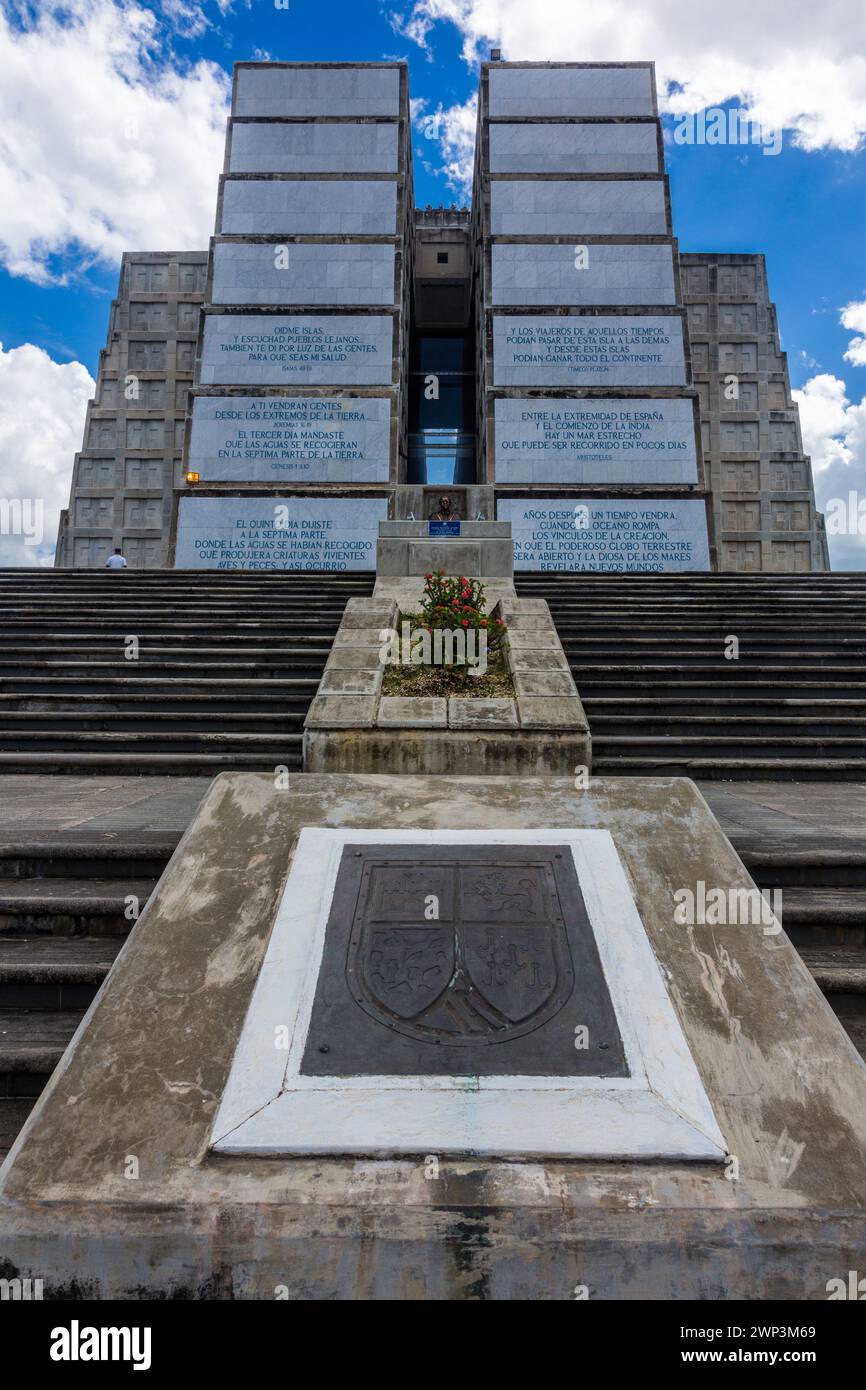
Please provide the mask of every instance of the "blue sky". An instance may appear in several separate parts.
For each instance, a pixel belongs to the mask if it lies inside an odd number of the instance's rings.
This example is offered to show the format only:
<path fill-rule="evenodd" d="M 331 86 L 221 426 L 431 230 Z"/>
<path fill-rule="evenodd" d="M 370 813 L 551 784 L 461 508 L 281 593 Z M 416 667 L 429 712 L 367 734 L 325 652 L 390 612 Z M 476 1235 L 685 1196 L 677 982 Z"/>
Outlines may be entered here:
<path fill-rule="evenodd" d="M 469 167 L 478 59 L 499 42 L 505 58 L 655 59 L 669 134 L 683 112 L 724 103 L 745 104 L 766 127 L 784 126 L 782 153 L 768 157 L 757 147 L 667 144 L 675 227 L 682 250 L 764 251 L 794 386 L 803 390 L 802 413 L 821 499 L 857 485 L 866 498 L 866 346 L 856 346 L 866 333 L 866 14 L 861 0 L 829 0 L 820 13 L 804 0 L 729 0 L 725 7 L 660 0 L 598 0 L 589 8 L 564 0 L 432 0 L 387 4 L 372 0 L 289 0 L 288 9 L 260 0 L 169 0 L 157 5 L 98 0 L 70 0 L 63 6 L 1 2 L 0 59 L 6 80 L 0 96 L 0 278 L 0 464 L 14 473 L 23 449 L 33 469 L 47 468 L 57 500 L 68 485 L 71 439 L 80 436 L 88 373 L 94 376 L 116 282 L 119 251 L 205 247 L 211 227 L 231 66 L 235 60 L 408 60 L 415 111 L 415 202 L 466 201 L 458 178 Z M 50 458 L 15 425 L 15 392 L 44 392 L 47 380 L 57 401 Z M 866 536 L 838 542 L 844 563 L 862 565 Z M 421 124 L 440 108 L 441 116 L 427 139 Z"/>

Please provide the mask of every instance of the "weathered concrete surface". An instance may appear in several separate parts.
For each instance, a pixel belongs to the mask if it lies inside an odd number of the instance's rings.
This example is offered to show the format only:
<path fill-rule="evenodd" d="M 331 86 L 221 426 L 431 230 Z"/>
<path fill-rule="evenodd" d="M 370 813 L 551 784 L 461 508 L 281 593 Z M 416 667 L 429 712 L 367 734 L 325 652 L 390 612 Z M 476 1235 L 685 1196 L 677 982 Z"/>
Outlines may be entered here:
<path fill-rule="evenodd" d="M 595 1298 L 826 1298 L 826 1281 L 862 1265 L 866 1220 L 866 1071 L 784 934 L 765 936 L 760 928 L 675 925 L 672 893 L 696 880 L 749 889 L 751 882 L 693 784 L 681 779 L 597 779 L 581 793 L 569 779 L 298 776 L 281 793 L 270 776 L 232 774 L 217 778 L 80 1032 L 0 1174 L 0 1266 L 5 1274 L 44 1278 L 47 1294 L 134 1297 L 165 1293 L 218 1297 L 272 1297 L 280 1284 L 295 1298 L 570 1298 L 579 1283 Z M 441 1162 L 436 1178 L 425 1178 L 425 1161 L 208 1159 L 209 1134 L 301 825 L 375 827 L 600 827 L 612 833 L 687 1039 L 740 1174 L 736 1182 L 687 1164 Z M 139 1178 L 124 1177 L 129 1155 L 138 1158 Z"/>

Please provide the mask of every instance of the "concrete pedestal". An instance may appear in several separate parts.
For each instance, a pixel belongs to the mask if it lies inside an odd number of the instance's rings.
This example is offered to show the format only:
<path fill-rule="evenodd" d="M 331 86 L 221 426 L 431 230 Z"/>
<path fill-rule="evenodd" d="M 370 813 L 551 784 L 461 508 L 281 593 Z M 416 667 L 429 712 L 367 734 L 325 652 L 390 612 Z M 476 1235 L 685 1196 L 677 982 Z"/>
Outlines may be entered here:
<path fill-rule="evenodd" d="M 692 782 L 676 779 L 597 779 L 583 792 L 568 778 L 444 778 L 297 775 L 285 790 L 266 775 L 228 774 L 214 781 L 148 907 L 0 1173 L 0 1264 L 6 1277 L 42 1278 L 46 1297 L 212 1297 L 324 1299 L 572 1299 L 577 1295 L 602 1299 L 826 1299 L 828 1283 L 861 1266 L 866 1223 L 866 1070 L 783 932 L 675 920 L 675 894 L 698 883 L 748 891 L 752 883 Z M 445 1081 L 461 1102 L 464 1154 L 265 1156 L 214 1151 L 215 1126 L 303 828 L 393 831 L 425 837 L 434 830 L 494 841 L 498 831 L 568 839 L 586 829 L 609 834 L 658 973 L 684 1045 L 728 1150 L 728 1158 L 602 1158 L 607 1132 L 593 1131 L 592 1158 L 528 1155 L 511 1161 L 486 1156 L 474 1079 Z M 286 1009 L 278 1009 L 269 1035 L 277 1048 Z M 663 1085 L 674 1081 L 679 1065 L 664 1070 Z"/>
<path fill-rule="evenodd" d="M 510 522 L 489 522 L 461 521 L 459 536 L 431 536 L 429 522 L 395 521 L 379 522 L 376 571 L 378 577 L 421 576 L 440 569 L 449 575 L 462 574 L 476 578 L 512 579 L 513 574 L 513 551 Z"/>

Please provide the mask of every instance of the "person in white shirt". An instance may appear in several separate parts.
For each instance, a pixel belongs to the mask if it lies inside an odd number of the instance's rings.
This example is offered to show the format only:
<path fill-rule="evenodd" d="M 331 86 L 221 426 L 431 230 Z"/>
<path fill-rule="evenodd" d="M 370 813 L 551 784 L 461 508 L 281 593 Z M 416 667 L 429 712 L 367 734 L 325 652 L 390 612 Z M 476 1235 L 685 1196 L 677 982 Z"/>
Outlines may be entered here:
<path fill-rule="evenodd" d="M 108 558 L 105 567 L 114 570 L 126 569 L 127 562 L 119 548 L 116 548 L 113 555 Z"/>

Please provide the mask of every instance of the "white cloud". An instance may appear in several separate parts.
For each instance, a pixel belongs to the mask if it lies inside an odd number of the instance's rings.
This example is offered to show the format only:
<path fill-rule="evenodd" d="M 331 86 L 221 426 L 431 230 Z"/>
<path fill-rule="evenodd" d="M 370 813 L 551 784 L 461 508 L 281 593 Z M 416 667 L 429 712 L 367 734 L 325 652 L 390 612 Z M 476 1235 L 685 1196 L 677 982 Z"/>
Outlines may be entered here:
<path fill-rule="evenodd" d="M 61 8 L 59 0 L 42 0 L 35 16 L 13 23 L 9 15 L 0 13 L 0 260 L 11 273 L 45 284 L 63 276 L 71 259 L 116 262 L 124 249 L 195 249 L 205 245 L 212 230 L 218 176 L 222 163 L 230 80 L 219 66 L 202 60 L 186 68 L 161 52 L 159 26 L 154 14 L 131 0 L 73 0 Z M 182 0 L 172 8 L 195 19 L 196 6 Z"/>
<path fill-rule="evenodd" d="M 852 302 L 842 310 L 841 319 L 842 326 L 859 334 L 866 335 L 866 300 L 859 302 Z M 843 358 L 856 366 L 866 366 L 866 336 L 858 336 L 851 340 Z"/>
<path fill-rule="evenodd" d="M 86 406 L 96 386 L 87 369 L 79 362 L 59 364 L 40 348 L 29 344 L 5 352 L 0 344 L 0 539 L 0 566 L 50 564 L 56 539 L 59 510 L 67 505 L 73 456 L 81 448 Z M 38 544 L 28 544 L 25 535 L 35 537 L 35 522 L 41 512 L 43 532 Z"/>
<path fill-rule="evenodd" d="M 678 0 L 595 0 L 591 6 L 564 0 L 416 0 L 402 29 L 410 38 L 416 32 L 429 50 L 431 43 L 430 22 L 451 22 L 462 32 L 464 57 L 471 66 L 487 56 L 491 42 L 502 47 L 504 60 L 543 60 L 622 61 L 648 59 L 656 60 L 660 106 L 671 113 L 692 112 L 738 100 L 766 130 L 791 130 L 798 145 L 810 150 L 832 147 L 852 151 L 866 139 L 866 9 L 861 0 L 827 0 L 819 7 L 811 0 L 786 0 L 785 5 L 755 4 L 753 0 L 726 0 L 725 5 L 685 4 Z"/>
<path fill-rule="evenodd" d="M 799 406 L 805 452 L 811 456 L 817 505 L 829 517 L 843 505 L 852 521 L 851 534 L 829 536 L 831 565 L 835 569 L 866 569 L 866 526 L 863 534 L 858 534 L 858 514 L 860 501 L 866 515 L 866 396 L 857 404 L 849 400 L 845 382 L 826 372 L 811 378 L 802 389 L 792 393 Z M 852 492 L 856 495 L 853 506 L 848 504 Z"/>
<path fill-rule="evenodd" d="M 471 197 L 477 114 L 477 99 L 474 94 L 464 103 L 445 108 L 440 104 L 434 113 L 425 112 L 423 99 L 412 113 L 416 126 L 426 138 L 438 144 L 442 162 L 436 171 L 444 175 L 450 188 L 467 200 Z"/>

